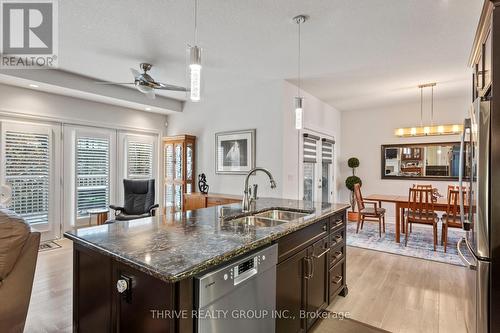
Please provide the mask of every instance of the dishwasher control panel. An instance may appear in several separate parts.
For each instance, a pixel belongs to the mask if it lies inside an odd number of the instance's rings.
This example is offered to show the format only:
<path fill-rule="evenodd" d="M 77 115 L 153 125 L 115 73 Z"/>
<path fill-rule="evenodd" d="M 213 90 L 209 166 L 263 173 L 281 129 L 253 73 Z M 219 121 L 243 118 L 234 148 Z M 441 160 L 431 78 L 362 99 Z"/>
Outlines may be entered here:
<path fill-rule="evenodd" d="M 237 286 L 250 279 L 255 278 L 264 272 L 270 269 L 275 269 L 277 262 L 277 246 L 273 245 L 262 250 L 206 274 L 196 277 L 200 306 L 203 306 L 209 299 L 219 295 L 225 294 Z"/>
<path fill-rule="evenodd" d="M 236 285 L 244 281 L 254 275 L 258 273 L 258 269 L 261 259 L 259 254 L 253 258 L 247 260 L 241 263 L 236 266 L 234 266 L 231 272 L 231 279 L 233 279 L 233 284 Z"/>

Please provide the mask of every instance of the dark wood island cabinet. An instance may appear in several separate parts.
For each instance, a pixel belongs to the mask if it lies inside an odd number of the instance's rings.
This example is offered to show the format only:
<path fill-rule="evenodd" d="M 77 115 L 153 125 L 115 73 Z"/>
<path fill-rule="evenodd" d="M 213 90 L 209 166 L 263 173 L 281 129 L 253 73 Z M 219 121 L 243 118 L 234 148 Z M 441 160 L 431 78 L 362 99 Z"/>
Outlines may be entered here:
<path fill-rule="evenodd" d="M 145 219 L 79 229 L 64 235 L 74 241 L 73 332 L 196 332 L 192 311 L 195 307 L 194 276 L 215 267 L 272 244 L 278 244 L 278 263 L 276 267 L 276 310 L 281 311 L 282 318 L 276 320 L 276 332 L 307 332 L 318 320 L 318 313 L 324 310 L 337 295 L 345 295 L 347 291 L 345 276 L 345 226 L 347 205 L 318 204 L 314 207 L 300 201 L 266 199 L 257 204 L 256 211 L 263 211 L 275 208 L 286 209 L 314 210 L 310 218 L 272 228 L 262 229 L 241 236 L 232 230 L 225 230 L 217 215 L 219 211 L 216 207 L 197 210 L 170 217 L 160 216 Z M 229 210 L 240 212 L 240 204 L 226 206 L 224 214 Z M 222 253 L 214 257 L 213 250 L 220 247 Z M 211 253 L 201 250 L 209 246 L 213 247 Z M 223 243 L 229 238 L 230 244 Z"/>
<path fill-rule="evenodd" d="M 322 220 L 301 230 L 297 231 L 278 240 L 279 259 L 277 269 L 277 311 L 289 312 L 289 316 L 277 320 L 276 332 L 291 333 L 308 331 L 315 323 L 318 317 L 317 313 L 325 309 L 338 294 L 345 296 L 347 292 L 347 287 L 345 283 L 345 224 L 346 218 L 345 211 Z"/>

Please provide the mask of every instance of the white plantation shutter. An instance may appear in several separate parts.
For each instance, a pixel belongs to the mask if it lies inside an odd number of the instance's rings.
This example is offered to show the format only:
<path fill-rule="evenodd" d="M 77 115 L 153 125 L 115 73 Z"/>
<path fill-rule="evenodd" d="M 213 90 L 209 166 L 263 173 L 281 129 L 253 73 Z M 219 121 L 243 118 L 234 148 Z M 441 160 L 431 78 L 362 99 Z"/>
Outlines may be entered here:
<path fill-rule="evenodd" d="M 5 133 L 5 182 L 12 187 L 12 201 L 10 208 L 27 220 L 29 224 L 44 223 L 48 223 L 49 207 L 50 170 L 51 158 L 49 134 L 34 134 L 7 130 Z"/>
<path fill-rule="evenodd" d="M 153 154 L 154 146 L 152 143 L 148 143 L 129 141 L 127 147 L 127 179 L 149 179 L 153 178 Z"/>
<path fill-rule="evenodd" d="M 110 168 L 109 170 L 110 158 L 110 144 L 109 139 L 104 138 L 82 137 L 78 137 L 76 145 L 76 161 L 77 217 L 83 217 L 88 215 L 88 209 L 100 208 L 104 209 L 108 207 L 109 201 Z"/>

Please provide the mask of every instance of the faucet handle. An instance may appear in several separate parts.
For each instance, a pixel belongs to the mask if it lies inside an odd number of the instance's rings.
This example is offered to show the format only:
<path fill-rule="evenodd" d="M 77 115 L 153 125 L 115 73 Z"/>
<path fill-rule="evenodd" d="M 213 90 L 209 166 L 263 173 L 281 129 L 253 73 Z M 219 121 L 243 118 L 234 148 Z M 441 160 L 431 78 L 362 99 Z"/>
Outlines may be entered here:
<path fill-rule="evenodd" d="M 257 198 L 258 188 L 258 184 L 253 184 L 252 187 L 252 197 L 255 201 Z"/>

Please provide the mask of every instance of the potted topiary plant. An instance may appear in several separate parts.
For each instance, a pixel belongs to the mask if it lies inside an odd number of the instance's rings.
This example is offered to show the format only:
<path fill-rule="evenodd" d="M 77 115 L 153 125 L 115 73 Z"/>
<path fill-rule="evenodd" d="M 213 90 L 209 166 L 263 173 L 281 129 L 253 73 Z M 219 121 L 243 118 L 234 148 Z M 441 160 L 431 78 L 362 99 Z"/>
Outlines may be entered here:
<path fill-rule="evenodd" d="M 348 220 L 353 221 L 357 221 L 359 213 L 355 212 L 355 208 L 356 204 L 354 196 L 354 185 L 358 183 L 361 185 L 362 183 L 361 179 L 355 175 L 355 170 L 359 165 L 359 158 L 353 157 L 348 159 L 348 165 L 352 170 L 352 175 L 346 178 L 345 183 L 346 187 L 351 191 L 350 196 L 351 210 L 348 214 Z"/>

